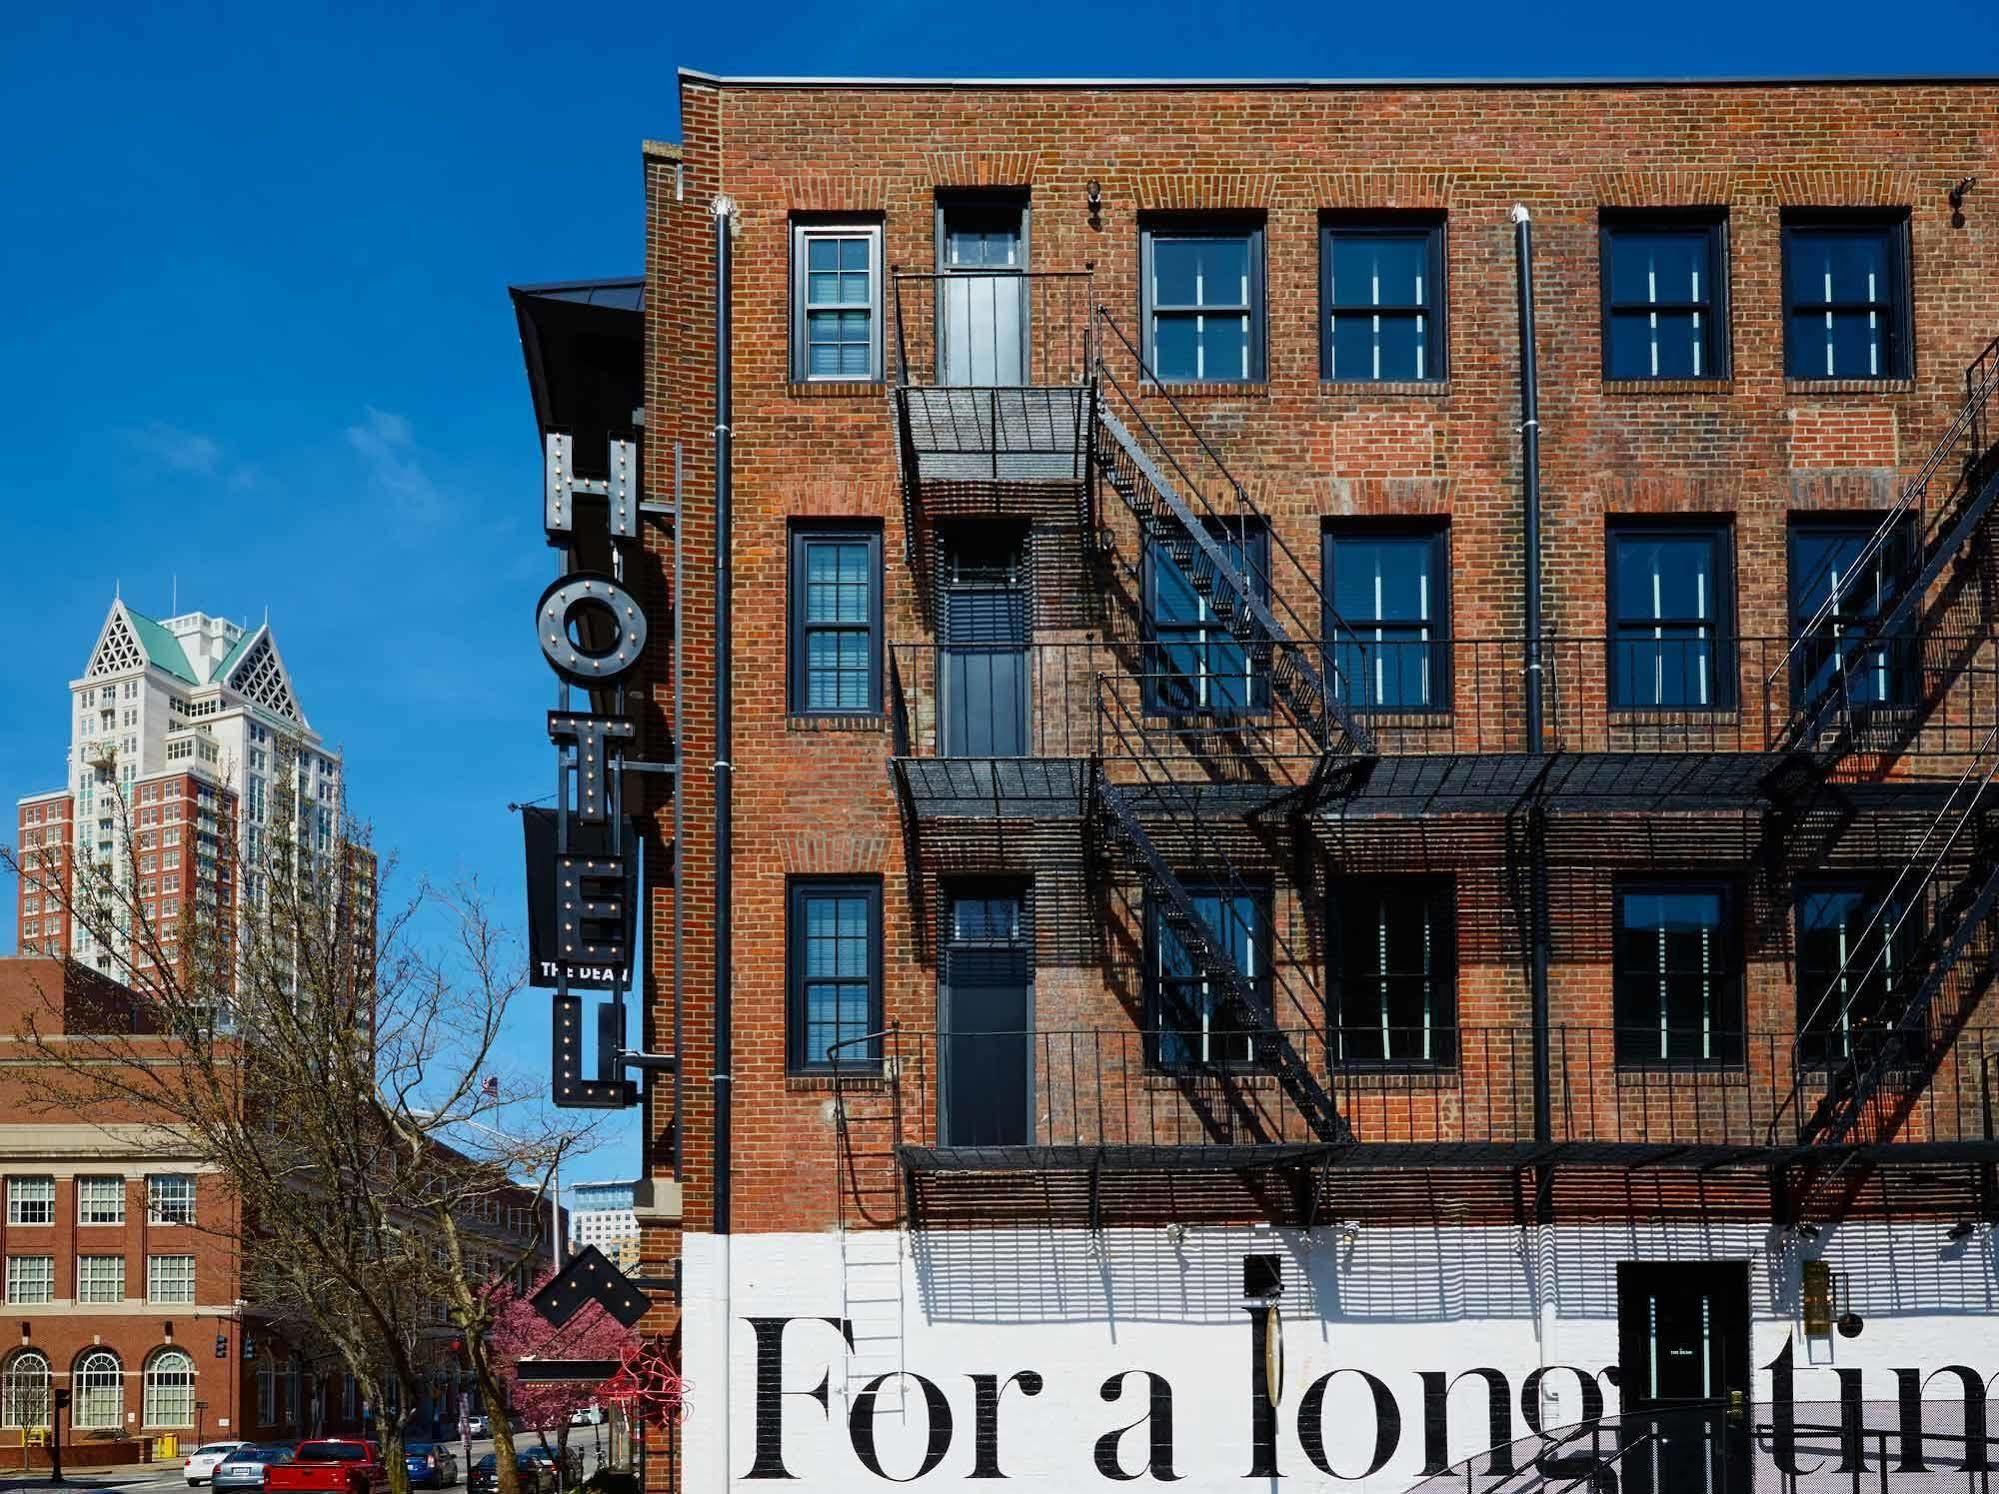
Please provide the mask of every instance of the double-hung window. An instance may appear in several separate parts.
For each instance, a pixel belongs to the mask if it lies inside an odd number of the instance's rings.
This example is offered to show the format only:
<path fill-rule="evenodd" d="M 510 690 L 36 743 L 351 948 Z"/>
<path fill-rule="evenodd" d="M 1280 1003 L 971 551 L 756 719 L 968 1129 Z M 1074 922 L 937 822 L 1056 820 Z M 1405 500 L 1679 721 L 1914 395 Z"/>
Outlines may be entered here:
<path fill-rule="evenodd" d="M 792 378 L 797 381 L 874 381 L 882 378 L 881 297 L 881 224 L 797 221 L 792 224 Z"/>
<path fill-rule="evenodd" d="M 116 1303 L 125 1300 L 126 1258 L 121 1255 L 82 1255 L 77 1258 L 77 1301 L 87 1303 Z"/>
<path fill-rule="evenodd" d="M 1330 613 L 1324 623 L 1331 661 L 1330 687 L 1342 698 L 1364 709 L 1388 711 L 1444 710 L 1450 705 L 1447 531 L 1439 526 L 1411 527 L 1364 524 L 1328 526 L 1323 536 L 1325 587 Z"/>
<path fill-rule="evenodd" d="M 78 1204 L 78 1224 L 83 1225 L 122 1225 L 125 1221 L 126 1183 L 122 1176 L 80 1176 L 77 1180 Z"/>
<path fill-rule="evenodd" d="M 1328 216 L 1321 226 L 1321 301 L 1324 319 L 1321 340 L 1321 376 L 1328 381 L 1401 382 L 1436 381 L 1445 378 L 1444 295 L 1444 224 L 1441 217 L 1413 216 L 1360 221 Z"/>
<path fill-rule="evenodd" d="M 10 1225 L 46 1225 L 54 1222 L 55 1185 L 53 1177 L 11 1177 L 7 1181 L 7 1220 Z"/>
<path fill-rule="evenodd" d="M 794 526 L 791 537 L 789 708 L 792 715 L 869 715 L 881 712 L 882 599 L 881 594 L 881 532 L 879 528 L 801 526 Z"/>
<path fill-rule="evenodd" d="M 1144 991 L 1151 1062 L 1160 1069 L 1179 1070 L 1247 1065 L 1255 1059 L 1254 1032 L 1272 1020 L 1270 897 L 1267 889 L 1225 888 L 1195 884 L 1187 889 L 1197 916 L 1205 926 L 1207 949 L 1228 958 L 1238 979 L 1205 963 L 1182 937 L 1158 900 L 1146 902 L 1146 977 Z"/>
<path fill-rule="evenodd" d="M 1724 217 L 1718 214 L 1647 217 L 1605 213 L 1600 226 L 1603 303 L 1603 374 L 1606 379 L 1625 380 L 1724 378 L 1728 370 Z"/>
<path fill-rule="evenodd" d="M 881 921 L 881 885 L 879 879 L 794 878 L 789 886 L 787 935 L 789 1063 L 794 1072 L 830 1071 L 837 1063 L 851 1068 L 880 1058 L 879 1033 L 883 1024 Z"/>
<path fill-rule="evenodd" d="M 1827 1065 L 1854 1057 L 1877 1058 L 1883 1045 L 1903 1040 L 1886 1022 L 1888 996 L 1899 966 L 1913 954 L 1919 929 L 1903 903 L 1888 900 L 1886 882 L 1863 879 L 1815 879 L 1800 884 L 1796 890 L 1797 1022 L 1799 1057 L 1806 1064 Z"/>
<path fill-rule="evenodd" d="M 1786 214 L 1783 225 L 1783 268 L 1786 308 L 1786 372 L 1794 379 L 1904 379 L 1911 375 L 1907 213 L 1800 212 Z"/>
<path fill-rule="evenodd" d="M 183 1174 L 161 1174 L 148 1176 L 148 1221 L 153 1224 L 193 1224 L 195 1220 L 195 1177 Z"/>
<path fill-rule="evenodd" d="M 1208 578 L 1199 586 L 1162 542 L 1149 546 L 1144 571 L 1144 705 L 1148 711 L 1166 714 L 1233 716 L 1269 709 L 1269 674 L 1216 611 L 1216 590 L 1224 588 L 1237 616 L 1243 613 L 1238 592 L 1210 556 L 1196 564 L 1196 572 Z M 1226 567 L 1240 577 L 1258 602 L 1270 602 L 1268 533 L 1261 525 L 1245 521 L 1231 524 L 1211 523 L 1207 533 Z"/>
<path fill-rule="evenodd" d="M 1795 706 L 1815 705 L 1830 692 L 1842 694 L 1849 707 L 1908 707 L 1915 702 L 1920 656 L 1914 636 L 1879 639 L 1874 647 L 1857 650 L 1851 642 L 1893 604 L 1913 553 L 1913 528 L 1899 525 L 1874 543 L 1882 523 L 1872 516 L 1795 516 L 1790 523 L 1789 555 L 1792 638 L 1802 640 L 1793 657 L 1791 686 Z"/>
<path fill-rule="evenodd" d="M 147 1301 L 152 1304 L 175 1305 L 193 1304 L 196 1300 L 195 1257 L 191 1254 L 149 1255 L 147 1262 Z"/>
<path fill-rule="evenodd" d="M 1407 877 L 1350 881 L 1340 886 L 1335 901 L 1340 1058 L 1347 1063 L 1450 1067 L 1456 1060 L 1455 926 L 1453 885 L 1448 878 Z"/>
<path fill-rule="evenodd" d="M 54 1258 L 50 1255 L 33 1255 L 7 1256 L 6 1296 L 8 1303 L 28 1305 L 50 1303 L 54 1298 Z"/>
<path fill-rule="evenodd" d="M 1610 638 L 1608 667 L 1611 706 L 1626 709 L 1708 709 L 1733 707 L 1736 695 L 1732 626 L 1730 531 L 1726 524 L 1674 524 L 1613 521 L 1608 531 Z"/>
<path fill-rule="evenodd" d="M 1741 1063 L 1744 1050 L 1743 996 L 1739 942 L 1734 931 L 1734 889 L 1723 882 L 1644 882 L 1617 883 L 1615 890 L 1614 1046 L 1618 1063 L 1634 1065 L 1662 1064 L 1721 1065 Z"/>
<path fill-rule="evenodd" d="M 1142 229 L 1142 315 L 1146 361 L 1154 377 L 1165 382 L 1257 382 L 1264 379 L 1263 226 L 1244 220 L 1173 218 L 1150 223 Z"/>

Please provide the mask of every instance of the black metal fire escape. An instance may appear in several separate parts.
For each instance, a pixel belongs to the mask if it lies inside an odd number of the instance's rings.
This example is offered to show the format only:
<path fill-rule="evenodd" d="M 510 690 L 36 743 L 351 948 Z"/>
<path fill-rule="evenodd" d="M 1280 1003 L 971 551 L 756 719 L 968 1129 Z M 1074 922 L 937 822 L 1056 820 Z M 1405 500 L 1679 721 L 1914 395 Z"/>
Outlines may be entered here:
<path fill-rule="evenodd" d="M 1894 1140 L 1929 1086 L 1996 971 L 1992 916 L 1999 903 L 1999 849 L 1988 822 L 1999 765 L 1999 723 L 1980 739 L 1828 987 L 1829 993 L 1877 992 L 1858 1021 L 1841 1024 L 1830 1038 L 1822 1013 L 1803 1013 L 1793 1051 L 1794 1093 L 1778 1114 L 1778 1127 L 1791 1122 L 1802 1147 L 1836 1152 L 1832 1165 L 1809 1168 L 1795 1208 L 1801 1217 L 1836 1217 L 1855 1177 L 1856 1148 Z M 1765 688 L 1774 693 L 1803 680 L 1778 749 L 1785 759 L 1769 782 L 1775 800 L 1792 804 L 1824 784 L 1847 757 L 1870 747 L 1883 707 L 1877 682 L 1886 668 L 1915 669 L 1924 663 L 1900 642 L 1924 634 L 1933 591 L 1952 566 L 1978 564 L 1979 537 L 1999 498 L 1999 449 L 1986 416 L 1999 385 L 1999 340 L 1993 341 L 1966 370 L 1966 401 L 1928 459 L 1796 640 Z M 1856 622 L 1846 594 L 1877 576 L 1885 604 Z M 1917 712 L 1954 682 L 1950 675 L 1925 683 L 1907 712 Z M 1937 500 L 1946 473 L 1955 478 Z"/>

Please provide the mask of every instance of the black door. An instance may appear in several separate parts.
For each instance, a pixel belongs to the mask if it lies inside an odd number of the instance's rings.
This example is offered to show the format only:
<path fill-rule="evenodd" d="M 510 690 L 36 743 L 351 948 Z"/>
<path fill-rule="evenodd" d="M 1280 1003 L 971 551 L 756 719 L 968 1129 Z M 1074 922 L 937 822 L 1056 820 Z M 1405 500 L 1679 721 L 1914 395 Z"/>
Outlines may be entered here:
<path fill-rule="evenodd" d="M 1023 528 L 1013 525 L 961 526 L 945 535 L 939 602 L 942 652 L 939 687 L 940 755 L 950 757 L 1007 758 L 1028 755 L 1029 594 Z"/>
<path fill-rule="evenodd" d="M 1747 1265 L 1742 1263 L 1636 1263 L 1618 1265 L 1622 1469 L 1626 1494 L 1745 1494 L 1749 1467 L 1749 1318 Z"/>
<path fill-rule="evenodd" d="M 940 974 L 941 1088 L 940 1143 L 949 1147 L 1023 1145 L 1031 1141 L 1032 1069 L 1031 953 L 1023 922 L 1024 900 L 1018 889 L 976 887 L 957 890 L 948 900 Z"/>

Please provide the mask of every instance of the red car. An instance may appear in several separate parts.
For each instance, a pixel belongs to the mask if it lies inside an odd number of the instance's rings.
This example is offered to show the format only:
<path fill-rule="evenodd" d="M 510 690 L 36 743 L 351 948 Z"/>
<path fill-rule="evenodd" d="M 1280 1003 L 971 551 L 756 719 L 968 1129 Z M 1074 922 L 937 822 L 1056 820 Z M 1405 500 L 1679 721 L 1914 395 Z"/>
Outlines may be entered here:
<path fill-rule="evenodd" d="M 345 1438 L 312 1440 L 298 1444 L 291 1462 L 268 1466 L 265 1477 L 265 1494 L 385 1494 L 390 1484 L 377 1441 Z"/>

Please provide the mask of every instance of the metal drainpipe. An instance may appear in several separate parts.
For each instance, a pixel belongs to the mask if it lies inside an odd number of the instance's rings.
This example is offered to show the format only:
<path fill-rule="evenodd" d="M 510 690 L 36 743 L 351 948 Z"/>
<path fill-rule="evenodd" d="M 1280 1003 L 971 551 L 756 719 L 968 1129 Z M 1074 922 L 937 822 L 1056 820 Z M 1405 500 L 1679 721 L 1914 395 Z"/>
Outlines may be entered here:
<path fill-rule="evenodd" d="M 714 1227 L 717 1238 L 716 1265 L 722 1364 L 732 1366 L 732 1264 L 730 1251 L 732 1058 L 732 713 L 732 644 L 731 621 L 732 560 L 731 237 L 735 206 L 726 195 L 718 195 L 711 204 L 715 230 L 716 285 L 715 316 L 715 491 L 716 507 L 715 700 L 716 725 L 715 780 L 715 953 L 713 1091 L 714 1123 Z M 726 1384 L 719 1398 L 717 1440 L 725 1470 L 732 1446 L 730 1396 Z"/>
<path fill-rule="evenodd" d="M 714 659 L 715 672 L 716 755 L 714 765 L 715 846 L 714 1105 L 714 1227 L 718 1236 L 730 1233 L 730 1194 L 732 908 L 731 842 L 732 836 L 731 596 L 732 578 L 731 535 L 731 223 L 735 204 L 724 195 L 713 201 L 716 264 L 715 337 L 715 519 L 716 585 Z"/>
<path fill-rule="evenodd" d="M 1526 651 L 1525 686 L 1528 752 L 1536 756 L 1545 752 L 1542 640 L 1540 433 L 1533 293 L 1531 216 L 1524 204 L 1515 204 L 1511 214 L 1515 227 L 1520 343 L 1521 432 Z M 1529 913 L 1530 981 L 1533 1032 L 1535 1140 L 1544 1145 L 1552 1141 L 1551 1036 L 1549 990 L 1549 940 L 1547 872 L 1538 802 L 1529 809 L 1530 908 Z M 1545 1201 L 1548 1181 L 1543 1173 L 1536 1193 Z"/>

